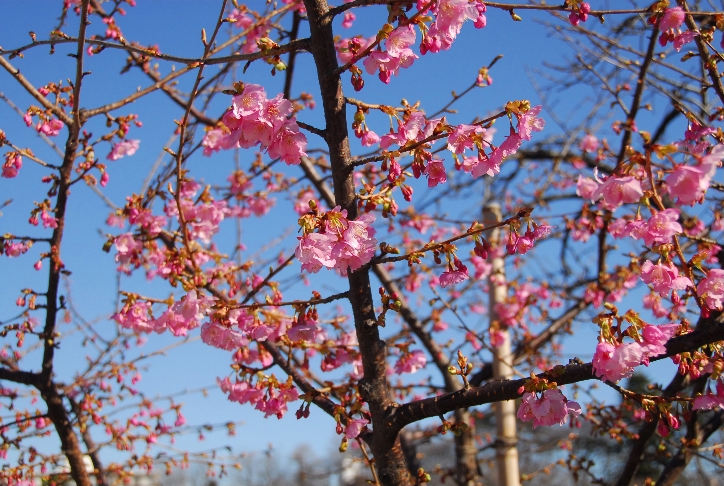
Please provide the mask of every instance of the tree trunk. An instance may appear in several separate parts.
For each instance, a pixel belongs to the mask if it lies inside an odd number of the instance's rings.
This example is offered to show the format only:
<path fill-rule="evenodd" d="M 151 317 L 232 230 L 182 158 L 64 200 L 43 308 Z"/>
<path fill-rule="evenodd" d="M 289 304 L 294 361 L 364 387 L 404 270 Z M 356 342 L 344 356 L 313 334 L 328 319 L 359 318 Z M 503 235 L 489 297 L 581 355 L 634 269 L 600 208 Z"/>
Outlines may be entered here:
<path fill-rule="evenodd" d="M 496 421 L 496 459 L 498 471 L 498 486 L 520 486 L 520 479 L 518 453 L 517 446 L 516 413 L 514 400 L 496 402 L 494 406 Z M 514 358 L 509 331 L 499 321 L 499 317 L 495 309 L 496 304 L 505 302 L 507 295 L 507 287 L 505 273 L 505 263 L 503 257 L 496 257 L 492 259 L 492 268 L 489 281 L 490 305 L 489 309 L 491 325 L 497 322 L 499 329 L 501 342 L 494 348 L 493 365 L 493 380 L 507 380 L 513 378 L 513 370 L 512 365 Z M 496 204 L 491 204 L 484 209 L 484 221 L 485 225 L 499 223 L 502 219 L 500 206 Z M 500 237 L 500 229 L 496 228 L 490 234 L 490 241 L 494 248 L 498 248 L 501 244 Z"/>
<path fill-rule="evenodd" d="M 361 395 L 369 407 L 373 431 L 372 436 L 368 441 L 374 456 L 380 482 L 384 486 L 409 486 L 413 484 L 397 435 L 397 430 L 392 430 L 387 419 L 388 412 L 396 405 L 390 398 L 386 373 L 387 369 L 387 345 L 380 339 L 370 282 L 369 267 L 364 267 L 349 274 L 349 298 L 353 311 L 355 327 L 362 357 L 364 376 L 359 385 Z M 336 71 L 338 67 L 332 27 L 333 18 L 329 13 L 330 8 L 325 0 L 304 0 L 310 27 L 311 51 L 316 66 L 326 124 L 324 131 L 332 168 L 334 195 L 337 204 L 347 211 L 349 220 L 357 217 L 356 195 L 349 147 L 346 108 L 340 76 Z"/>

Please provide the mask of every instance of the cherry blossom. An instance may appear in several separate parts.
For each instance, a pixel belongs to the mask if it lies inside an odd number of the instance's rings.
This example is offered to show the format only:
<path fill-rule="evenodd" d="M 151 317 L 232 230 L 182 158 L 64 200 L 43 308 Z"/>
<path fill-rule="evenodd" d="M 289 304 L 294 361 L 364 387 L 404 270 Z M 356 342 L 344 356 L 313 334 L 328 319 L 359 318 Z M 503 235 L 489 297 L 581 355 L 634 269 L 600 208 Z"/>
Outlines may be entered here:
<path fill-rule="evenodd" d="M 403 353 L 394 365 L 394 370 L 396 374 L 409 373 L 414 373 L 425 366 L 427 362 L 427 359 L 424 352 L 420 350 L 415 350 L 408 353 Z"/>
<path fill-rule="evenodd" d="M 540 426 L 550 426 L 556 424 L 563 425 L 569 415 L 576 417 L 582 413 L 581 407 L 577 402 L 568 400 L 557 387 L 556 389 L 548 389 L 543 392 L 541 398 L 530 392 L 524 393 L 520 401 L 522 401 L 517 413 L 517 417 L 522 421 L 533 421 L 533 428 Z"/>
<path fill-rule="evenodd" d="M 115 161 L 126 156 L 133 156 L 138 149 L 140 144 L 140 140 L 124 140 L 113 145 L 112 151 L 108 154 L 107 159 L 113 161 Z"/>
<path fill-rule="evenodd" d="M 708 156 L 702 158 L 699 164 L 695 166 L 681 165 L 677 167 L 667 176 L 665 180 L 669 194 L 676 199 L 678 204 L 685 205 L 692 205 L 702 200 L 708 188 L 721 159 L 724 157 L 724 145 L 720 144 L 713 148 L 711 152 Z"/>
<path fill-rule="evenodd" d="M 639 180 L 632 176 L 621 177 L 611 176 L 604 181 L 593 193 L 591 196 L 594 201 L 603 198 L 604 207 L 610 210 L 613 210 L 625 203 L 637 203 L 643 196 L 641 185 Z"/>
<path fill-rule="evenodd" d="M 712 410 L 716 408 L 724 409 L 724 382 L 720 379 L 716 381 L 716 394 L 712 394 L 711 392 L 699 396 L 694 399 L 692 410 Z"/>
<path fill-rule="evenodd" d="M 521 139 L 527 141 L 531 140 L 532 132 L 537 132 L 542 131 L 545 125 L 545 121 L 541 118 L 537 116 L 543 108 L 540 104 L 539 106 L 532 107 L 524 113 L 517 113 L 516 115 L 518 122 L 518 134 Z"/>
<path fill-rule="evenodd" d="M 349 420 L 346 427 L 344 432 L 347 439 L 353 439 L 359 436 L 363 429 L 370 422 L 365 419 L 355 419 L 353 420 Z"/>
<path fill-rule="evenodd" d="M 641 279 L 644 283 L 652 285 L 654 291 L 663 296 L 674 290 L 682 290 L 694 285 L 690 279 L 684 276 L 679 276 L 678 268 L 670 263 L 666 264 L 654 264 L 647 260 L 641 267 Z"/>
<path fill-rule="evenodd" d="M 680 215 L 680 210 L 674 208 L 670 208 L 659 212 L 650 218 L 642 228 L 642 235 L 644 242 L 647 246 L 652 246 L 656 244 L 668 243 L 674 235 L 682 233 L 682 227 L 677 221 Z"/>
<path fill-rule="evenodd" d="M 440 283 L 441 287 L 445 287 L 449 285 L 459 283 L 469 278 L 468 271 L 467 267 L 462 263 L 459 259 L 455 258 L 453 264 L 454 265 L 449 266 L 449 269 L 443 273 L 440 277 Z"/>
<path fill-rule="evenodd" d="M 697 293 L 704 301 L 709 309 L 715 309 L 719 310 L 722 309 L 722 303 L 724 300 L 724 270 L 715 268 L 714 269 L 710 269 L 707 275 L 697 286 Z"/>
<path fill-rule="evenodd" d="M 6 160 L 2 167 L 2 172 L 0 177 L 7 178 L 13 178 L 18 175 L 19 171 L 22 167 L 22 158 L 20 154 L 16 153 L 10 153 L 6 155 Z"/>
<path fill-rule="evenodd" d="M 272 99 L 267 99 L 263 87 L 253 84 L 245 84 L 240 93 L 232 97 L 232 106 L 222 117 L 223 125 L 207 132 L 202 142 L 204 149 L 204 155 L 210 156 L 212 153 L 221 149 L 248 148 L 259 145 L 269 153 L 270 157 L 280 158 L 289 165 L 298 164 L 301 157 L 306 155 L 305 149 L 307 144 L 306 136 L 300 132 L 295 118 L 287 118 L 292 112 L 291 103 L 280 94 Z"/>
<path fill-rule="evenodd" d="M 592 362 L 595 375 L 607 381 L 616 382 L 623 378 L 631 376 L 635 367 L 642 363 L 643 355 L 643 351 L 638 343 L 618 344 L 614 345 L 606 342 L 599 342 L 596 348 Z"/>
<path fill-rule="evenodd" d="M 582 139 L 579 145 L 579 147 L 582 151 L 590 153 L 598 151 L 599 143 L 598 138 L 591 134 L 586 134 Z"/>

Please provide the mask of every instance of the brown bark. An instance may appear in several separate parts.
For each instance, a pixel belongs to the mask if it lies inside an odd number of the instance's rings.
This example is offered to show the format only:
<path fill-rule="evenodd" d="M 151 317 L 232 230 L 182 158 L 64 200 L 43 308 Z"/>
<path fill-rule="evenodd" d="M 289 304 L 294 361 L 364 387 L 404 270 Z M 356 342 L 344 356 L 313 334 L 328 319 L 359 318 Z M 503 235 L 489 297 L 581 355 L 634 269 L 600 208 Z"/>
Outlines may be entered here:
<path fill-rule="evenodd" d="M 387 345 L 380 338 L 375 316 L 373 296 L 370 285 L 369 268 L 365 267 L 349 274 L 350 295 L 349 299 L 353 310 L 354 321 L 363 361 L 364 377 L 360 382 L 360 392 L 370 409 L 373 431 L 369 444 L 374 456 L 379 478 L 384 486 L 408 486 L 412 482 L 397 435 L 400 429 L 393 429 L 387 418 L 395 405 L 390 398 L 386 374 Z M 335 73 L 338 67 L 332 28 L 333 17 L 329 12 L 330 8 L 325 0 L 305 0 L 310 29 L 311 49 L 317 71 L 326 124 L 325 137 L 328 146 L 332 168 L 335 202 L 348 212 L 348 216 L 351 220 L 357 216 L 356 199 L 348 137 L 346 110 L 340 75 Z"/>

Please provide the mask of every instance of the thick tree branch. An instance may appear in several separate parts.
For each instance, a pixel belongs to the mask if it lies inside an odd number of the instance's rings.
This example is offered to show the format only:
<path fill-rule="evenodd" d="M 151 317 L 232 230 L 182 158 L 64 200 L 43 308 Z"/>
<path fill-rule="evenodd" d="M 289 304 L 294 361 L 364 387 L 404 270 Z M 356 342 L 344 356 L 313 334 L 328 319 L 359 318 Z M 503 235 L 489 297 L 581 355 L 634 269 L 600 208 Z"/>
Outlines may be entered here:
<path fill-rule="evenodd" d="M 505 400 L 512 400 L 520 397 L 519 389 L 526 384 L 526 379 L 519 379 L 487 383 L 486 385 L 413 402 L 399 406 L 388 420 L 397 431 L 407 425 L 425 418 L 440 416 L 462 407 L 470 407 Z M 673 338 L 666 343 L 667 353 L 650 359 L 650 361 L 656 361 L 709 344 L 724 340 L 724 322 L 711 320 L 711 324 L 684 336 Z M 581 364 L 574 363 L 564 366 L 560 366 L 536 376 L 555 382 L 560 386 L 595 379 L 592 363 Z"/>

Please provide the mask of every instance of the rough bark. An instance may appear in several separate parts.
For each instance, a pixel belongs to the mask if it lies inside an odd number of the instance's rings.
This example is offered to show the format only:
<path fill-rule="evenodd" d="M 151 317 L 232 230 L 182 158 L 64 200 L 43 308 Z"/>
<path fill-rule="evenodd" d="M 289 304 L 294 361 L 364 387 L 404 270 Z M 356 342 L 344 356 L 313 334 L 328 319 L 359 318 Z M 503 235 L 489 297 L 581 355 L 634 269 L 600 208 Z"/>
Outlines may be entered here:
<path fill-rule="evenodd" d="M 350 300 L 363 363 L 364 377 L 360 382 L 360 392 L 369 407 L 372 418 L 373 433 L 369 441 L 380 481 L 385 486 L 409 486 L 412 482 L 397 435 L 400 430 L 390 427 L 388 416 L 395 406 L 390 398 L 386 374 L 387 345 L 380 339 L 375 314 L 368 266 L 349 274 Z M 335 73 L 338 68 L 332 26 L 333 17 L 326 0 L 305 0 L 310 29 L 311 51 L 316 66 L 326 124 L 325 137 L 329 150 L 332 169 L 335 202 L 348 212 L 348 216 L 351 220 L 357 216 L 356 199 L 348 137 L 346 110 L 340 75 Z"/>

